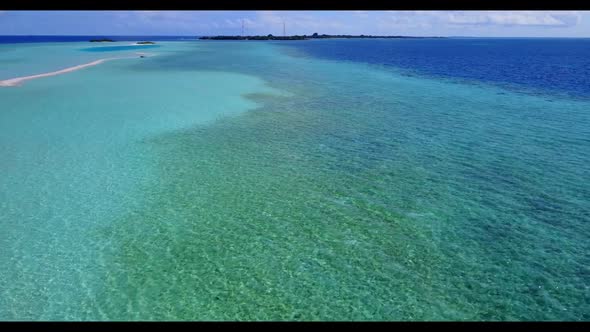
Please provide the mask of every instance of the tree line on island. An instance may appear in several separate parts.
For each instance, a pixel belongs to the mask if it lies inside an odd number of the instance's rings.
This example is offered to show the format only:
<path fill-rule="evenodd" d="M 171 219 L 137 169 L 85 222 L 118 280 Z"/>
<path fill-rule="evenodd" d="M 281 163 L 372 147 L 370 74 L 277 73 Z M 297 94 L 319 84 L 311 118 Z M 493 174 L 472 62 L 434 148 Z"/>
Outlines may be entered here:
<path fill-rule="evenodd" d="M 443 37 L 424 37 L 402 36 L 387 36 L 361 35 L 331 35 L 314 33 L 310 36 L 306 35 L 278 36 L 274 36 L 271 34 L 264 36 L 259 35 L 255 36 L 205 36 L 199 37 L 199 39 L 206 40 L 298 40 L 321 39 L 327 39 L 344 38 L 349 39 L 353 38 L 357 39 L 368 38 L 377 38 L 381 39 L 386 38 L 390 39 L 393 38 L 445 38 Z"/>
<path fill-rule="evenodd" d="M 298 40 L 321 39 L 389 39 L 412 38 L 446 38 L 444 37 L 428 37 L 406 36 L 388 36 L 366 35 L 363 34 L 359 35 L 332 35 L 315 33 L 310 35 L 275 36 L 271 34 L 265 36 L 261 35 L 247 36 L 233 36 L 229 35 L 209 36 L 202 36 L 197 38 L 201 40 Z M 91 39 L 90 42 L 114 42 L 114 40 L 106 38 L 100 39 Z M 141 41 L 136 43 L 140 45 L 151 44 L 156 44 L 151 41 Z"/>

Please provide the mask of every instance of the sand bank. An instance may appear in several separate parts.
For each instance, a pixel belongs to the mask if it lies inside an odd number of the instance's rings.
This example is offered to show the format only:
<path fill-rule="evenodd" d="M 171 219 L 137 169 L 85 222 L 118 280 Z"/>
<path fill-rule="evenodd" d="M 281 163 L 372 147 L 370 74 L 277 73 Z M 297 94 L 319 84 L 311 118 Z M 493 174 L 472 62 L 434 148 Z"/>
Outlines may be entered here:
<path fill-rule="evenodd" d="M 75 66 L 52 72 L 35 75 L 14 78 L 0 81 L 0 87 L 7 87 L 20 86 L 23 82 L 34 79 L 58 75 L 97 65 L 110 60 L 129 58 L 135 58 L 134 56 L 132 57 L 121 57 L 100 59 L 92 62 Z M 148 54 L 136 53 L 141 56 L 145 56 Z"/>

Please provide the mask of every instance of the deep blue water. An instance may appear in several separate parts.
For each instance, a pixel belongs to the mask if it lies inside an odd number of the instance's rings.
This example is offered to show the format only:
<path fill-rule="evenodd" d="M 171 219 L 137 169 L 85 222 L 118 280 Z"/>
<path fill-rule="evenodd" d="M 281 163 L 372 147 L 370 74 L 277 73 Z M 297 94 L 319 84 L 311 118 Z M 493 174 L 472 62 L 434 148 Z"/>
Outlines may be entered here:
<path fill-rule="evenodd" d="M 590 39 L 565 39 L 545 38 L 541 39 L 509 38 L 449 38 L 445 39 L 429 39 L 317 40 L 289 44 L 312 56 L 336 60 L 361 62 L 401 68 L 418 74 L 489 82 L 517 89 L 550 91 L 571 96 L 586 98 L 590 97 Z"/>
<path fill-rule="evenodd" d="M 533 93 L 540 89 L 542 93 L 551 92 L 582 98 L 590 98 L 590 39 L 540 38 L 446 38 L 442 39 L 349 39 L 314 40 L 302 42 L 281 42 L 303 51 L 311 56 L 341 61 L 362 62 L 393 67 L 404 70 L 408 74 L 428 75 L 448 78 L 481 81 L 497 84 L 513 89 L 526 90 Z M 0 36 L 0 43 L 69 42 L 87 41 L 91 39 L 108 38 L 118 41 L 150 40 L 155 41 L 177 41 L 196 40 L 197 36 L 116 36 L 97 35 L 93 36 Z"/>

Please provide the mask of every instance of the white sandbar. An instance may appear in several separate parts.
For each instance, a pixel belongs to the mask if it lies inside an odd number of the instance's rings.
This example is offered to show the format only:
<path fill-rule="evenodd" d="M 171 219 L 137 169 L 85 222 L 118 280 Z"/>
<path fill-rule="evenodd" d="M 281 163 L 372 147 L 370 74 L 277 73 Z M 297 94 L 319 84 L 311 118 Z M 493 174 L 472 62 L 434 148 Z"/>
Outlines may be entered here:
<path fill-rule="evenodd" d="M 7 87 L 20 86 L 23 82 L 34 79 L 58 75 L 78 70 L 88 67 L 97 65 L 109 60 L 128 58 L 132 57 L 117 57 L 115 58 L 109 58 L 101 59 L 88 63 L 75 66 L 52 72 L 35 75 L 28 76 L 9 79 L 0 81 L 0 87 Z"/>

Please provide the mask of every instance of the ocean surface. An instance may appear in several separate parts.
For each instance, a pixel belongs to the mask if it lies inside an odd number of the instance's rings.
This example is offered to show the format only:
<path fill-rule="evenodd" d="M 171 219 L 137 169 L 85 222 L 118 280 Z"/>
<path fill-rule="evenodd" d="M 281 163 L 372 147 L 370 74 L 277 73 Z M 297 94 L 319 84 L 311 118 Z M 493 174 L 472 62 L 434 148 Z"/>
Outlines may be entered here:
<path fill-rule="evenodd" d="M 80 40 L 0 41 L 0 80 L 51 72 L 105 58 L 117 58 L 66 74 L 25 81 L 21 86 L 0 88 L 0 320 L 585 320 L 590 320 L 590 39 L 455 39 L 319 40 L 284 42 L 159 40 L 156 45 L 134 46 L 130 41 L 159 39 L 139 37 L 102 44 L 87 42 L 88 36 Z"/>

